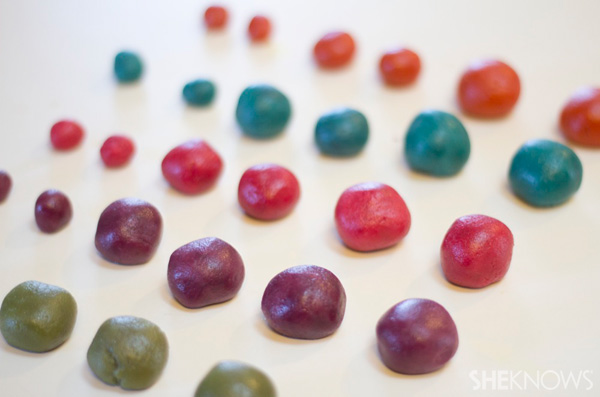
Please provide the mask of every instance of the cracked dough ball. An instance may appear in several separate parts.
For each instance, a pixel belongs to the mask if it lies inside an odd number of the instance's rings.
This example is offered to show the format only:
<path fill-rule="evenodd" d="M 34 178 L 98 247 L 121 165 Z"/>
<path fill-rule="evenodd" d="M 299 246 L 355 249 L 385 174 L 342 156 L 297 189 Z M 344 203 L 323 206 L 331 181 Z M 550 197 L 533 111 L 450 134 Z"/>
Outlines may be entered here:
<path fill-rule="evenodd" d="M 125 389 L 136 390 L 145 389 L 153 385 L 157 380 L 165 367 L 168 356 L 168 345 L 166 337 L 162 330 L 155 324 L 145 319 L 131 316 L 120 316 L 108 319 L 99 328 L 91 344 L 87 354 L 87 360 L 90 367 L 96 376 L 105 383 L 112 385 L 117 385 Z"/>

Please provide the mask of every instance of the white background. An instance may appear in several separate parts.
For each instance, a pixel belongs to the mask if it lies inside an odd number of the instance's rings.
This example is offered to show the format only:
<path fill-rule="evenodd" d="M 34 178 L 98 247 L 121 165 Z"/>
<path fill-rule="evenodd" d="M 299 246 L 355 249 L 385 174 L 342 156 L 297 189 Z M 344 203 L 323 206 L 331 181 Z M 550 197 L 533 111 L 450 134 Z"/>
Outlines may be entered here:
<path fill-rule="evenodd" d="M 97 381 L 86 364 L 86 351 L 99 325 L 110 316 L 129 314 L 148 318 L 166 331 L 171 355 L 160 380 L 143 396 L 191 396 L 204 374 L 220 359 L 238 359 L 260 367 L 271 376 L 281 396 L 379 396 L 504 395 L 508 392 L 474 391 L 470 371 L 523 370 L 535 376 L 536 371 L 591 371 L 592 391 L 559 388 L 550 395 L 597 395 L 600 389 L 599 248 L 600 236 L 600 150 L 575 147 L 585 169 L 582 187 L 572 200 L 555 209 L 534 209 L 517 200 L 508 190 L 506 173 L 513 153 L 529 138 L 547 138 L 565 142 L 557 128 L 558 115 L 567 98 L 581 85 L 600 85 L 600 1 L 322 1 L 229 1 L 230 24 L 224 33 L 207 33 L 201 22 L 205 1 L 0 1 L 0 167 L 12 174 L 14 185 L 10 198 L 0 206 L 0 296 L 24 280 L 35 279 L 67 288 L 76 298 L 80 312 L 71 338 L 61 347 L 45 355 L 21 352 L 0 341 L 0 395 L 5 396 L 100 396 L 128 393 Z M 263 321 L 259 303 L 266 283 L 279 271 L 301 263 L 327 267 L 340 278 L 347 292 L 346 317 L 332 337 L 316 341 L 291 340 L 271 332 Z M 457 354 L 443 370 L 424 376 L 401 376 L 384 368 L 375 349 L 375 323 L 390 306 L 409 297 L 432 298 L 446 307 L 458 325 L 460 344 Z M 511 267 L 504 281 L 481 290 L 467 290 L 447 284 L 439 268 L 439 246 L 448 227 L 458 216 L 480 212 L 500 219 L 511 228 L 516 242 Z M 234 245 L 245 261 L 246 279 L 238 296 L 228 303 L 197 310 L 184 309 L 172 299 L 166 283 L 166 268 L 170 254 L 183 243 L 214 235 Z M 407 238 L 395 248 L 373 253 L 355 253 L 343 247 L 334 229 L 333 212 L 339 194 L 352 184 L 371 180 L 388 183 L 404 197 L 414 220 Z M 110 264 L 100 258 L 93 245 L 97 218 L 110 201 L 131 195 L 155 204 L 164 217 L 164 233 L 158 252 L 148 264 L 129 267 Z M 402 153 L 404 134 L 411 120 L 425 107 L 457 113 L 470 133 L 472 154 L 463 172 L 444 180 L 417 175 L 407 168 Z M 513 65 L 522 79 L 522 95 L 512 115 L 497 121 L 474 120 L 459 114 L 454 93 L 461 71 L 476 57 L 497 57 Z M 289 167 L 300 180 L 303 196 L 291 216 L 271 224 L 246 218 L 237 205 L 237 184 L 244 169 L 266 160 Z M 203 137 L 223 156 L 225 167 L 217 186 L 206 194 L 188 198 L 170 189 L 160 174 L 160 161 L 173 146 L 193 137 Z M 243 138 L 233 119 L 238 96 L 247 85 L 260 82 L 274 84 L 290 97 L 294 114 L 284 134 L 268 142 Z M 312 139 L 317 116 L 341 104 L 364 111 L 371 125 L 371 137 L 363 153 L 349 160 L 320 157 Z M 380 82 L 376 68 L 380 53 L 402 43 L 420 53 L 424 65 L 418 83 L 406 89 L 387 89 Z M 336 29 L 348 30 L 357 38 L 357 55 L 351 66 L 335 73 L 318 71 L 311 57 L 312 46 L 323 33 Z M 52 236 L 38 232 L 32 215 L 37 195 L 50 187 L 64 191 L 73 202 L 74 216 L 67 228 Z M 134 137 L 138 150 L 131 164 L 121 170 L 105 170 L 97 153 L 105 137 L 118 131 Z M 69 153 L 53 152 L 48 141 L 51 124 L 66 117 L 78 120 L 87 129 L 83 146 Z M 112 77 L 113 56 L 124 48 L 140 52 L 147 68 L 141 83 L 121 88 Z M 187 108 L 180 97 L 184 83 L 198 77 L 211 78 L 219 89 L 213 106 L 205 109 Z M 258 12 L 272 17 L 273 37 L 267 45 L 251 45 L 244 32 L 250 17 Z M 531 387 L 521 395 L 546 394 Z"/>

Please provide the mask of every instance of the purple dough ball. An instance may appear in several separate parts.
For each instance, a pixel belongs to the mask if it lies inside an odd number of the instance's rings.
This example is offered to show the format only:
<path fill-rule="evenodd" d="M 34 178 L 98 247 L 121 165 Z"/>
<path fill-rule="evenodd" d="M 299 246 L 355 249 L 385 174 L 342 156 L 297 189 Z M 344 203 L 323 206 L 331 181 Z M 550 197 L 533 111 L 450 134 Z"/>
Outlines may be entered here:
<path fill-rule="evenodd" d="M 37 225 L 42 232 L 47 233 L 54 233 L 60 230 L 68 224 L 72 217 L 72 209 L 71 204 L 67 196 L 58 190 L 51 189 L 42 193 L 36 201 L 34 214 Z"/>
<path fill-rule="evenodd" d="M 156 208 L 148 202 L 135 198 L 124 198 L 111 203 L 102 213 L 99 219 L 95 239 L 95 246 L 105 259 L 112 262 L 125 265 L 135 265 L 144 263 L 150 260 L 156 251 L 161 238 L 162 228 L 162 220 L 160 214 Z"/>
<path fill-rule="evenodd" d="M 278 274 L 270 281 L 265 290 L 262 300 L 262 310 L 268 324 L 273 330 L 285 336 L 301 339 L 317 339 L 325 337 L 335 332 L 339 327 L 343 319 L 345 311 L 346 297 L 344 289 L 338 278 L 329 270 L 316 266 L 303 265 L 290 268 Z"/>
<path fill-rule="evenodd" d="M 384 364 L 393 371 L 405 374 L 422 374 L 436 371 L 453 357 L 458 347 L 458 334 L 454 321 L 444 307 L 434 301 L 426 299 L 408 299 L 398 303 L 387 311 L 379 320 L 376 331 L 379 351 Z"/>
<path fill-rule="evenodd" d="M 241 287 L 245 273 L 243 261 L 238 252 L 229 244 L 217 238 L 210 237 L 191 242 L 175 250 L 170 257 L 167 276 L 170 290 L 175 298 L 183 305 L 190 308 L 198 308 L 232 299 L 237 293 Z"/>
<path fill-rule="evenodd" d="M 10 192 L 12 185 L 12 181 L 9 175 L 6 171 L 2 170 L 0 170 L 0 203 L 1 203 L 6 199 Z"/>

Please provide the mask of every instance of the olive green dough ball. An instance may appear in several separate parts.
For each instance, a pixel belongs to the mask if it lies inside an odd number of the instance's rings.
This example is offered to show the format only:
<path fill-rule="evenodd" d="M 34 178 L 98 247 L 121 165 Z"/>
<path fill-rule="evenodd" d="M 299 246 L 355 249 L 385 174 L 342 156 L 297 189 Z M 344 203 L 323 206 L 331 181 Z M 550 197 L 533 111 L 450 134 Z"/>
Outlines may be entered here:
<path fill-rule="evenodd" d="M 257 368 L 240 362 L 232 361 L 223 361 L 214 366 L 201 382 L 196 391 L 195 397 L 276 397 L 276 391 L 271 381 L 266 374 Z"/>
<path fill-rule="evenodd" d="M 106 320 L 99 328 L 89 348 L 87 355 L 88 364 L 96 376 L 107 384 L 120 386 L 124 389 L 136 390 L 145 389 L 153 385 L 157 380 L 165 367 L 168 356 L 168 344 L 165 334 L 157 325 L 145 319 L 131 316 L 118 316 Z"/>
<path fill-rule="evenodd" d="M 0 330 L 7 343 L 16 348 L 39 353 L 49 351 L 59 346 L 67 340 L 71 334 L 75 324 L 77 313 L 77 305 L 73 297 L 69 292 L 62 288 L 36 281 L 25 281 L 14 288 L 5 296 L 0 309 Z"/>

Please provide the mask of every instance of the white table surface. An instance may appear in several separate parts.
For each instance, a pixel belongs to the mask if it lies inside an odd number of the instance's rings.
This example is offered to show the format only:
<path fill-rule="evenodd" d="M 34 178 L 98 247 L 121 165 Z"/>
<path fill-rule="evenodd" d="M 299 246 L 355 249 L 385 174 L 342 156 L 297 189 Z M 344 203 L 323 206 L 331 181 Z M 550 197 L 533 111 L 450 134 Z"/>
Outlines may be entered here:
<path fill-rule="evenodd" d="M 11 174 L 14 184 L 9 199 L 0 206 L 0 296 L 24 280 L 35 279 L 67 288 L 77 299 L 79 311 L 73 335 L 63 346 L 47 354 L 24 353 L 0 341 L 0 395 L 5 396 L 103 396 L 131 393 L 98 382 L 86 364 L 86 351 L 99 325 L 110 316 L 130 314 L 147 318 L 166 331 L 171 355 L 159 382 L 142 394 L 149 396 L 191 396 L 202 377 L 220 359 L 237 359 L 256 365 L 272 377 L 281 396 L 426 396 L 507 395 L 509 391 L 474 390 L 473 371 L 539 371 L 586 372 L 592 382 L 552 391 L 553 396 L 598 395 L 600 388 L 600 254 L 600 150 L 574 147 L 584 166 L 584 182 L 575 197 L 559 208 L 535 209 L 517 200 L 507 188 L 507 171 L 512 154 L 529 138 L 545 138 L 565 142 L 556 125 L 560 108 L 579 86 L 600 84 L 600 1 L 323 1 L 226 1 L 232 16 L 226 32 L 207 34 L 200 20 L 207 1 L 1 1 L 0 8 L 0 166 Z M 339 277 L 348 293 L 345 319 L 335 335 L 315 342 L 284 338 L 267 329 L 259 305 L 265 285 L 277 272 L 302 263 L 327 267 Z M 408 297 L 430 297 L 445 306 L 457 324 L 461 342 L 457 354 L 441 371 L 421 376 L 403 376 L 385 369 L 375 349 L 375 323 L 390 306 Z M 458 216 L 480 212 L 504 221 L 515 237 L 514 259 L 504 281 L 481 290 L 467 290 L 447 284 L 439 267 L 439 247 L 446 230 Z M 170 254 L 183 243 L 215 235 L 235 246 L 244 259 L 247 277 L 237 297 L 228 303 L 197 310 L 185 310 L 170 296 L 165 273 Z M 334 229 L 333 212 L 339 194 L 352 184 L 371 180 L 387 183 L 398 190 L 410 209 L 414 223 L 405 241 L 393 248 L 373 253 L 356 253 L 342 246 Z M 110 202 L 131 195 L 154 203 L 164 217 L 163 239 L 155 257 L 145 265 L 128 267 L 106 263 L 96 252 L 93 242 L 98 215 Z M 465 169 L 456 177 L 439 179 L 418 175 L 407 169 L 402 153 L 404 134 L 412 118 L 425 107 L 457 113 L 469 132 L 473 151 Z M 476 120 L 459 114 L 454 91 L 463 68 L 476 57 L 499 57 L 514 66 L 522 80 L 522 95 L 512 115 L 497 121 Z M 244 217 L 237 203 L 237 183 L 245 168 L 267 160 L 291 168 L 301 183 L 302 197 L 291 216 L 270 224 Z M 161 158 L 174 146 L 192 137 L 203 137 L 221 153 L 225 166 L 217 186 L 206 194 L 188 198 L 170 189 L 160 173 Z M 260 142 L 242 136 L 233 117 L 238 96 L 247 85 L 260 82 L 274 84 L 290 97 L 294 114 L 283 136 Z M 319 155 L 312 138 L 317 116 L 341 104 L 364 111 L 371 125 L 371 137 L 363 153 L 352 159 L 331 159 Z M 380 82 L 376 68 L 381 52 L 400 43 L 415 49 L 424 65 L 418 83 L 406 89 L 387 89 Z M 351 66 L 335 73 L 318 71 L 311 57 L 312 46 L 323 33 L 336 29 L 348 30 L 357 38 L 357 55 Z M 62 189 L 72 200 L 75 215 L 67 228 L 52 236 L 38 232 L 32 215 L 37 195 L 49 188 Z M 134 137 L 138 150 L 131 164 L 121 170 L 105 170 L 97 153 L 104 138 L 118 131 Z M 55 121 L 67 117 L 80 121 L 87 133 L 81 148 L 67 153 L 54 152 L 49 145 L 49 129 Z M 140 84 L 118 87 L 112 75 L 112 57 L 123 48 L 140 52 L 147 68 Z M 186 107 L 180 95 L 184 83 L 200 76 L 214 80 L 219 90 L 214 104 L 205 110 Z M 250 17 L 258 12 L 273 18 L 273 39 L 266 45 L 251 45 L 244 32 Z M 546 395 L 550 391 L 531 387 L 514 395 Z"/>

